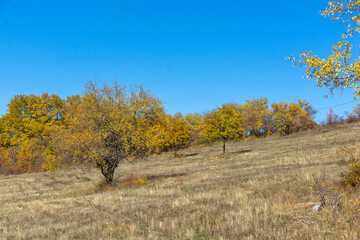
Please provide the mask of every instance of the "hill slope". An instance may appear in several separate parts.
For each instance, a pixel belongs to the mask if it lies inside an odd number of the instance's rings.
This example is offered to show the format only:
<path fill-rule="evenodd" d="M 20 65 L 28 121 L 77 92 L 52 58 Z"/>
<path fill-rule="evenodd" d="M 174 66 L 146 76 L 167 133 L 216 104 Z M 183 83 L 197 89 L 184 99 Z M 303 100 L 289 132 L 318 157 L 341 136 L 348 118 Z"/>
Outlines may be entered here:
<path fill-rule="evenodd" d="M 360 140 L 360 123 L 344 124 L 332 129 L 323 129 L 299 133 L 284 137 L 273 136 L 253 141 L 229 143 L 228 153 L 225 157 L 221 156 L 221 146 L 216 144 L 204 147 L 188 149 L 182 152 L 183 158 L 174 159 L 170 153 L 152 158 L 145 162 L 120 165 L 116 171 L 117 185 L 111 188 L 102 185 L 100 172 L 91 168 L 79 170 L 63 171 L 53 175 L 42 173 L 0 177 L 0 239 L 248 239 L 360 239 L 360 200 L 359 191 L 353 192 L 340 186 L 341 172 L 348 168 L 339 160 L 338 149 L 344 146 L 348 147 L 357 146 Z M 314 214 L 310 208 L 320 200 L 312 178 L 312 173 L 317 176 L 321 184 L 343 195 L 340 212 L 343 218 L 336 220 L 332 217 L 331 207 Z M 131 173 L 146 177 L 149 182 L 145 185 L 121 184 Z"/>

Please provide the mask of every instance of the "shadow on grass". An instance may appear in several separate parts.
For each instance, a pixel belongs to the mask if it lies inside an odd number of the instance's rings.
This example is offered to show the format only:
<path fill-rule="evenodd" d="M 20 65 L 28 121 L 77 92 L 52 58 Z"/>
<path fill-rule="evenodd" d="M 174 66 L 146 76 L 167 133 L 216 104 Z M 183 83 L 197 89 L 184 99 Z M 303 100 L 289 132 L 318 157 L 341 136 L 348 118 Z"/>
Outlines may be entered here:
<path fill-rule="evenodd" d="M 178 173 L 174 174 L 164 174 L 152 175 L 148 175 L 147 178 L 149 180 L 161 179 L 174 178 L 179 177 L 186 176 L 189 174 L 185 173 Z"/>
<path fill-rule="evenodd" d="M 185 154 L 185 157 L 189 157 L 198 155 L 200 153 L 192 153 L 188 154 Z"/>
<path fill-rule="evenodd" d="M 247 149 L 245 150 L 241 150 L 233 152 L 230 152 L 230 154 L 240 154 L 252 152 L 252 150 L 251 149 Z"/>

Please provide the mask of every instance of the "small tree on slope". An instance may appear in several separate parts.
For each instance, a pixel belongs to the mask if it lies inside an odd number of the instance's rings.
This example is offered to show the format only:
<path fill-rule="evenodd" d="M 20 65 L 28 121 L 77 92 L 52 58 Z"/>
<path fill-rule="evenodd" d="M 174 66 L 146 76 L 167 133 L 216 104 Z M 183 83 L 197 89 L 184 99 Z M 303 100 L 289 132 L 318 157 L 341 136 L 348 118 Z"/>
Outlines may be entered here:
<path fill-rule="evenodd" d="M 242 127 L 241 115 L 236 110 L 234 106 L 230 104 L 223 104 L 222 106 L 209 113 L 205 117 L 205 138 L 209 141 L 216 141 L 220 140 L 223 144 L 223 154 L 225 154 L 226 148 L 226 143 L 230 140 L 234 140 L 238 139 L 242 137 L 245 131 Z"/>

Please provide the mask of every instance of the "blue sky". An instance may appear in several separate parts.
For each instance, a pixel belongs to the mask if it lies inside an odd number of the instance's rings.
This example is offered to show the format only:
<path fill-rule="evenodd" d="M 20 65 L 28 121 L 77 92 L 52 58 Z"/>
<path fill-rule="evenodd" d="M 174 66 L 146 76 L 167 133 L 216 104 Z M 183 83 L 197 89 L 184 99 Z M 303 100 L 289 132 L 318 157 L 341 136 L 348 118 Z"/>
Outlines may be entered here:
<path fill-rule="evenodd" d="M 154 94 L 164 100 L 169 113 L 205 112 L 227 102 L 235 101 L 241 104 L 247 99 L 267 97 L 270 102 L 307 100 L 317 109 L 322 109 L 316 118 L 319 122 L 325 117 L 328 107 L 354 101 L 351 90 L 339 93 L 330 98 L 324 99 L 327 89 L 316 87 L 315 80 L 303 78 L 303 71 L 284 59 L 288 55 L 296 55 L 301 51 L 311 50 L 323 57 L 329 56 L 333 42 L 339 40 L 344 28 L 319 14 L 328 5 L 326 0 L 283 1 L 278 0 L 268 1 L 198 1 L 194 0 L 168 1 L 146 0 L 118 1 L 42 1 L 0 0 L 0 115 L 6 113 L 7 105 L 12 97 L 17 94 L 40 94 L 44 92 L 59 94 L 62 98 L 76 94 L 81 94 L 85 82 L 89 79 L 96 79 L 107 82 L 115 79 L 131 84 L 142 84 Z M 339 114 L 352 109 L 357 102 L 335 107 L 335 112 Z"/>

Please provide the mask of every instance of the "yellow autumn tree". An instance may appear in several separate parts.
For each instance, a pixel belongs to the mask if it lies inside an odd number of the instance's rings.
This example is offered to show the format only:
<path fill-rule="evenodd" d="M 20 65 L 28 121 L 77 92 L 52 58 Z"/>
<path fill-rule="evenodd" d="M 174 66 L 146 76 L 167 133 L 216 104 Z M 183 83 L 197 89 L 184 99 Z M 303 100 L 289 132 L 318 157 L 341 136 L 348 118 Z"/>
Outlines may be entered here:
<path fill-rule="evenodd" d="M 268 98 L 258 98 L 260 99 L 245 100 L 246 103 L 240 106 L 240 110 L 242 118 L 244 128 L 245 128 L 249 135 L 259 136 L 271 130 L 271 112 L 268 106 Z"/>
<path fill-rule="evenodd" d="M 63 118 L 63 101 L 56 95 L 49 95 L 45 93 L 40 96 L 32 95 L 17 95 L 13 97 L 8 105 L 7 113 L 3 116 L 1 121 L 2 129 L 0 133 L 0 146 L 6 150 L 5 156 L 7 160 L 12 162 L 23 171 L 33 170 L 35 166 L 39 171 L 47 160 L 45 152 L 47 149 L 51 147 L 47 137 L 52 127 L 64 125 Z"/>
<path fill-rule="evenodd" d="M 280 135 L 285 135 L 304 129 L 312 128 L 317 125 L 313 119 L 313 115 L 315 114 L 315 110 L 310 106 L 308 102 L 302 100 L 298 100 L 298 103 L 291 103 L 289 104 L 285 102 L 275 103 L 272 104 L 272 111 L 273 123 L 276 130 Z"/>
<path fill-rule="evenodd" d="M 291 124 L 291 132 L 296 132 L 302 130 L 310 129 L 315 127 L 317 125 L 315 121 L 314 120 L 314 116 L 316 113 L 316 111 L 307 101 L 299 99 L 297 104 L 292 102 L 289 106 L 289 110 L 292 117 Z"/>
<path fill-rule="evenodd" d="M 190 113 L 185 115 L 184 120 L 186 124 L 187 128 L 189 132 L 189 139 L 190 143 L 195 144 L 196 144 L 200 143 L 203 138 L 204 132 L 204 117 L 202 114 L 198 113 Z"/>
<path fill-rule="evenodd" d="M 60 160 L 61 164 L 71 166 L 86 163 L 94 163 L 100 170 L 104 176 L 107 183 L 112 183 L 115 170 L 122 161 L 143 158 L 160 150 L 162 142 L 163 130 L 165 119 L 165 112 L 160 100 L 141 87 L 135 87 L 128 89 L 115 81 L 112 86 L 105 85 L 101 86 L 94 82 L 89 81 L 85 87 L 85 92 L 83 96 L 75 96 L 67 99 L 65 106 L 68 125 L 66 129 L 58 129 L 58 133 L 54 135 L 52 139 L 56 146 L 55 151 L 56 158 Z"/>
<path fill-rule="evenodd" d="M 164 147 L 174 152 L 174 156 L 177 157 L 177 154 L 178 150 L 185 148 L 189 143 L 189 138 L 190 138 L 188 129 L 185 121 L 181 113 L 177 113 L 173 116 L 169 115 L 167 117 L 166 125 L 166 129 L 164 139 Z"/>
<path fill-rule="evenodd" d="M 360 89 L 359 85 L 360 77 L 360 58 L 359 56 L 352 58 L 352 44 L 348 41 L 341 40 L 333 44 L 332 53 L 328 58 L 322 58 L 310 51 L 305 52 L 300 54 L 299 60 L 292 56 L 287 58 L 294 63 L 306 68 L 305 75 L 306 77 L 316 79 L 318 88 L 324 86 L 329 88 L 329 94 L 333 94 L 336 89 L 342 91 L 346 88 L 353 88 L 353 97 L 360 97 Z M 326 17 L 331 17 L 332 21 L 339 21 L 347 26 L 346 30 L 342 36 L 342 38 L 348 38 L 360 32 L 360 1 L 356 0 L 339 0 L 335 1 L 330 1 L 328 8 L 320 13 Z"/>
<path fill-rule="evenodd" d="M 226 148 L 226 144 L 229 140 L 233 140 L 240 139 L 243 135 L 245 131 L 242 127 L 242 121 L 240 113 L 236 109 L 234 104 L 223 104 L 222 107 L 219 107 L 206 115 L 204 119 L 205 123 L 205 138 L 209 141 L 222 141 L 223 145 L 223 154 L 225 154 Z"/>

